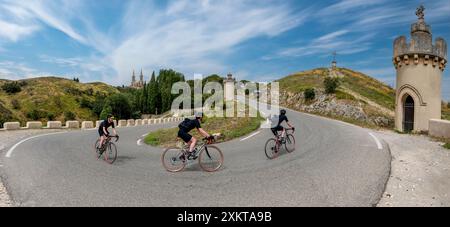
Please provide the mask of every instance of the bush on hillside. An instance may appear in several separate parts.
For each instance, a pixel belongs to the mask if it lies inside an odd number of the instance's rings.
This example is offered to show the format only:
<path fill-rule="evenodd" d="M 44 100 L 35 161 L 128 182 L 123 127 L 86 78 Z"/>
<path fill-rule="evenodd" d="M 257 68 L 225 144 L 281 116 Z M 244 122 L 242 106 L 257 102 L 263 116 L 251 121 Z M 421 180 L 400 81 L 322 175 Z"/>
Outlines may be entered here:
<path fill-rule="evenodd" d="M 314 88 L 307 88 L 304 92 L 305 99 L 309 101 L 314 100 L 315 98 L 315 92 Z"/>
<path fill-rule="evenodd" d="M 2 85 L 2 89 L 7 93 L 9 94 L 13 94 L 17 93 L 21 91 L 21 87 L 19 83 L 17 82 L 8 82 L 10 83 L 6 83 Z"/>
<path fill-rule="evenodd" d="M 70 111 L 66 111 L 64 114 L 66 122 L 67 121 L 74 120 L 76 119 L 76 115 L 72 112 Z"/>
<path fill-rule="evenodd" d="M 340 83 L 339 78 L 335 78 L 327 77 L 324 79 L 324 83 L 325 91 L 327 94 L 333 94 L 335 93 L 337 88 L 339 87 Z"/>
<path fill-rule="evenodd" d="M 34 109 L 30 111 L 26 114 L 27 118 L 32 119 L 30 120 L 35 120 L 35 121 L 40 119 L 46 116 L 47 115 L 43 113 L 43 112 L 36 109 Z"/>
<path fill-rule="evenodd" d="M 55 114 L 51 112 L 47 113 L 47 118 L 50 122 L 51 121 L 55 120 Z"/>

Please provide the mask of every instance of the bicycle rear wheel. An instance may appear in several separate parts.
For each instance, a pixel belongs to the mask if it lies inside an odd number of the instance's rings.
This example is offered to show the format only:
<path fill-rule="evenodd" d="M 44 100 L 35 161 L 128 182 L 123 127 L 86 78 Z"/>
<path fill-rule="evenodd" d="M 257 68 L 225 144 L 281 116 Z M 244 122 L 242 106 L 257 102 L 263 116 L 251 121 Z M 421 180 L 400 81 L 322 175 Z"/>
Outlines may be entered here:
<path fill-rule="evenodd" d="M 220 169 L 223 164 L 224 159 L 223 154 L 220 149 L 215 146 L 205 146 L 205 147 L 201 152 L 199 155 L 199 164 L 201 168 L 205 171 L 210 172 L 214 172 Z"/>
<path fill-rule="evenodd" d="M 115 144 L 114 143 L 110 143 L 104 153 L 103 152 L 104 159 L 107 163 L 112 164 L 116 161 L 117 157 L 117 149 Z"/>
<path fill-rule="evenodd" d="M 285 142 L 285 147 L 287 152 L 290 153 L 294 151 L 295 149 L 295 138 L 292 134 L 288 134 L 286 137 Z"/>
<path fill-rule="evenodd" d="M 172 172 L 179 172 L 183 170 L 185 168 L 186 164 L 185 156 L 183 152 L 180 148 L 173 147 L 171 148 L 167 148 L 163 153 L 161 157 L 161 159 L 163 166 L 167 171 Z"/>
<path fill-rule="evenodd" d="M 274 159 L 278 156 L 279 152 L 279 148 L 280 146 L 276 139 L 271 138 L 271 139 L 268 140 L 265 145 L 265 153 L 268 159 Z"/>

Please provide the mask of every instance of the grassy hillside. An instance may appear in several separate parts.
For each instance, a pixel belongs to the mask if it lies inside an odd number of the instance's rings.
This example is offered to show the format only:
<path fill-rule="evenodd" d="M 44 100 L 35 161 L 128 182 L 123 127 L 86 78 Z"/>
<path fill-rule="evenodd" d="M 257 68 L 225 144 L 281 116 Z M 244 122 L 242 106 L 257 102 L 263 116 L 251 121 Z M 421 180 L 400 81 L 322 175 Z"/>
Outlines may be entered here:
<path fill-rule="evenodd" d="M 336 94 L 338 99 L 348 99 L 355 100 L 354 96 L 347 93 L 344 90 L 348 89 L 375 102 L 376 103 L 389 109 L 394 110 L 395 106 L 395 90 L 383 83 L 371 77 L 358 72 L 343 68 L 338 68 L 337 72 L 341 74 L 341 87 Z M 324 89 L 323 81 L 329 74 L 329 69 L 325 68 L 320 68 L 293 74 L 278 81 L 280 84 L 280 89 L 295 93 L 299 93 L 309 88 Z"/>
<path fill-rule="evenodd" d="M 62 78 L 48 77 L 36 78 L 17 81 L 21 87 L 21 91 L 16 93 L 10 94 L 6 93 L 3 89 L 0 89 L 0 113 L 3 115 L 1 121 L 9 121 L 14 120 L 22 122 L 33 120 L 39 120 L 43 121 L 52 120 L 59 120 L 64 121 L 67 117 L 76 118 L 71 120 L 93 120 L 97 119 L 96 115 L 90 109 L 85 107 L 82 103 L 90 103 L 94 102 L 96 96 L 107 96 L 119 92 L 116 88 L 102 83 L 91 83 L 85 84 Z M 0 80 L 0 87 L 11 81 Z"/>

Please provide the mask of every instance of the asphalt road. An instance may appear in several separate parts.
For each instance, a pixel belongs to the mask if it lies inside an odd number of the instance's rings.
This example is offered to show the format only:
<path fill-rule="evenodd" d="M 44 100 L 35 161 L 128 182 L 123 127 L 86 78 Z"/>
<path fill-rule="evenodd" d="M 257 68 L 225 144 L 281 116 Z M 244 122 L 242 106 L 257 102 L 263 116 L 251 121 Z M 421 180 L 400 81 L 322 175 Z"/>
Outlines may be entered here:
<path fill-rule="evenodd" d="M 1 164 L 0 171 L 14 203 L 18 206 L 226 206 L 261 206 L 265 207 L 282 206 L 374 206 L 381 196 L 389 175 L 391 157 L 386 143 L 377 144 L 375 139 L 370 135 L 371 131 L 344 123 L 319 117 L 288 111 L 289 120 L 296 126 L 296 152 L 289 154 L 283 152 L 278 159 L 268 160 L 264 153 L 265 141 L 272 136 L 268 129 L 260 129 L 259 133 L 245 140 L 238 139 L 218 145 L 222 150 L 225 158 L 223 169 L 215 173 L 205 173 L 195 162 L 182 173 L 169 173 L 163 169 L 160 159 L 163 150 L 145 145 L 138 146 L 137 142 L 144 134 L 162 127 L 175 127 L 175 123 L 160 125 L 142 126 L 118 129 L 121 138 L 118 143 L 119 155 L 118 160 L 112 166 L 96 159 L 92 147 L 97 137 L 97 131 L 76 131 L 33 138 L 20 144 L 5 158 L 7 149 L 0 154 Z"/>

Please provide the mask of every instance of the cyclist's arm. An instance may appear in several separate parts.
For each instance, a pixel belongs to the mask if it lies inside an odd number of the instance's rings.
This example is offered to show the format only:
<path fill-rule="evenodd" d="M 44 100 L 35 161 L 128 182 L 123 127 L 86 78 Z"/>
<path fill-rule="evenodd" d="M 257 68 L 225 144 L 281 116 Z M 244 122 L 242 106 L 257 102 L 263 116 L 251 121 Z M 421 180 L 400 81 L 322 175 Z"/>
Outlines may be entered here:
<path fill-rule="evenodd" d="M 114 136 L 118 135 L 117 134 L 116 130 L 115 129 L 114 127 L 113 130 Z"/>
<path fill-rule="evenodd" d="M 108 133 L 106 129 L 106 127 L 103 127 L 104 134 L 107 135 L 108 135 Z"/>
<path fill-rule="evenodd" d="M 198 128 L 199 133 L 203 135 L 205 137 L 210 137 L 210 136 L 206 131 L 201 128 Z"/>
<path fill-rule="evenodd" d="M 287 125 L 291 128 L 295 128 L 288 122 L 290 121 L 286 121 Z"/>

